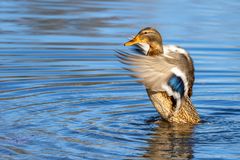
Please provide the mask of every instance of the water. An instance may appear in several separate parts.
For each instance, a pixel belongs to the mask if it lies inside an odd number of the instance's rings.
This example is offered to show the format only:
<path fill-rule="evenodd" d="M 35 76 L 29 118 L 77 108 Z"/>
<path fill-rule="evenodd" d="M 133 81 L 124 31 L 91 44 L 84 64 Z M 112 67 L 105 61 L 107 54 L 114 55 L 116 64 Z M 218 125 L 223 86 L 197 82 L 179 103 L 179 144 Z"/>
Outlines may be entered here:
<path fill-rule="evenodd" d="M 177 159 L 226 159 L 230 160 L 240 159 L 240 48 L 240 18 L 240 4 L 238 0 L 226 1 L 202 1 L 184 0 L 176 2 L 167 0 L 134 1 L 86 0 L 77 1 L 71 0 L 63 0 L 59 1 L 51 0 L 9 0 L 0 2 L 0 63 L 0 159 L 6 160 L 45 159 L 87 159 L 91 160 L 120 159 L 164 160 Z M 187 126 L 172 126 L 159 120 L 157 113 L 148 99 L 143 86 L 135 82 L 133 78 L 127 76 L 122 64 L 116 60 L 114 49 L 129 50 L 122 46 L 129 36 L 138 32 L 141 27 L 152 26 L 161 31 L 165 44 L 177 44 L 187 49 L 194 59 L 196 71 L 196 80 L 192 99 L 204 122 L 193 127 Z"/>

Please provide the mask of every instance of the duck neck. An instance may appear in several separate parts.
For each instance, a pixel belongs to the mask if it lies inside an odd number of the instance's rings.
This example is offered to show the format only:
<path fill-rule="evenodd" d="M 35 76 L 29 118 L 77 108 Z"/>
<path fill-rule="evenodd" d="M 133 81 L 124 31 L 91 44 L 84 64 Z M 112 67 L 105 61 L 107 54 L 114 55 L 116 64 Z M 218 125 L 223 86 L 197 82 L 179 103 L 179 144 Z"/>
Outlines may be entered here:
<path fill-rule="evenodd" d="M 162 44 L 157 43 L 153 43 L 149 45 L 149 49 L 147 55 L 150 56 L 157 56 L 163 54 L 163 48 Z"/>

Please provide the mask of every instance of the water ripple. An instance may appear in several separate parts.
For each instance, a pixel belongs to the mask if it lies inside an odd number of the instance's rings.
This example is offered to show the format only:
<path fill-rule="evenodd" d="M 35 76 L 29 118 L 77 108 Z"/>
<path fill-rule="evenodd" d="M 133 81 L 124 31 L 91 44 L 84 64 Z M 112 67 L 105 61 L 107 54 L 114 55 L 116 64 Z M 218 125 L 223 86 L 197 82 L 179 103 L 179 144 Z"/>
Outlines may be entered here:
<path fill-rule="evenodd" d="M 240 93 L 240 80 L 239 13 L 239 4 L 238 0 L 228 1 L 204 1 L 198 2 L 185 0 L 184 2 L 151 0 L 151 3 L 143 1 L 114 1 L 104 0 L 82 1 L 26 0 L 19 1 L 10 0 L 1 2 L 0 19 L 1 24 L 0 29 L 1 36 L 0 43 L 0 84 L 0 159 L 87 159 L 91 160 L 110 159 L 162 159 L 166 160 L 175 159 L 227 159 L 232 160 L 239 159 L 240 117 L 239 111 Z M 152 26 L 157 28 L 161 31 L 165 44 L 173 43 L 182 46 L 188 50 L 193 58 L 196 70 L 195 74 L 196 80 L 194 87 L 192 100 L 199 112 L 203 122 L 197 126 L 171 125 L 161 120 L 148 98 L 143 86 L 128 76 L 128 72 L 122 69 L 123 65 L 117 60 L 115 49 L 123 49 L 129 51 L 122 45 L 131 34 L 137 33 L 139 29 L 146 26 Z"/>

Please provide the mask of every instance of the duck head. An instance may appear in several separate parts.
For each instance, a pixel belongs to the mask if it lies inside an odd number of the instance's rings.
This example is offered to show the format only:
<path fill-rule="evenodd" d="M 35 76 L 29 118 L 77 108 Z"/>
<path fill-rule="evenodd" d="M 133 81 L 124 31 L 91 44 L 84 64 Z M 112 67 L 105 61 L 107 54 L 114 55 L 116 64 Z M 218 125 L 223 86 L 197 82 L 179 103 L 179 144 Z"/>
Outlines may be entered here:
<path fill-rule="evenodd" d="M 149 27 L 142 29 L 134 38 L 129 41 L 125 43 L 124 42 L 124 46 L 138 45 L 145 50 L 147 56 L 153 56 L 158 55 L 163 53 L 162 38 L 160 34 L 156 29 Z"/>

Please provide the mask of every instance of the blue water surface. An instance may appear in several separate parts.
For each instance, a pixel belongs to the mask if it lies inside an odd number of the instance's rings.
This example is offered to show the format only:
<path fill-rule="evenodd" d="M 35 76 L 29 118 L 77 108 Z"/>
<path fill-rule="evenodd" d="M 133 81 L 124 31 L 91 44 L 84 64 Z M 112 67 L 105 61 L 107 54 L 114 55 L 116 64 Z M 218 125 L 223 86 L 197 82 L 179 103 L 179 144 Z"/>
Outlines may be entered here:
<path fill-rule="evenodd" d="M 8 0 L 0 2 L 0 147 L 0 159 L 5 160 L 56 160 L 74 160 L 78 159 L 99 160 L 113 159 L 158 160 L 196 160 L 200 159 L 213 160 L 240 160 L 240 23 L 240 2 L 236 0 L 204 0 L 200 1 L 190 0 L 182 0 L 178 1 L 170 0 L 134 0 L 130 1 L 92 0 Z M 192 99 L 204 123 L 194 126 L 173 126 L 160 120 L 158 115 L 148 98 L 143 86 L 127 75 L 127 71 L 123 70 L 115 55 L 115 49 L 130 50 L 122 44 L 142 28 L 147 26 L 156 27 L 161 33 L 165 44 L 176 44 L 185 48 L 189 51 L 195 63 L 196 75 Z"/>

